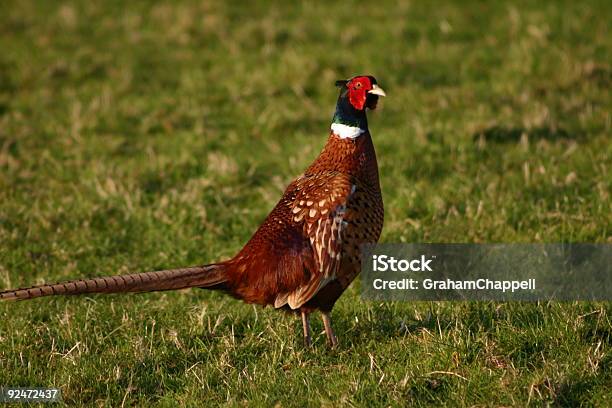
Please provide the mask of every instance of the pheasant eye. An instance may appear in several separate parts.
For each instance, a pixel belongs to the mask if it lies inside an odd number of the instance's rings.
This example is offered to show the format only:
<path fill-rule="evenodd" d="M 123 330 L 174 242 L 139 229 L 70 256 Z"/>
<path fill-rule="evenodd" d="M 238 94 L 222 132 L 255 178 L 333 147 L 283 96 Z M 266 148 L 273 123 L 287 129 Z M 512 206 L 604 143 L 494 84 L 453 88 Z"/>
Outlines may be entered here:
<path fill-rule="evenodd" d="M 355 82 L 354 89 L 359 89 L 363 86 L 362 85 L 360 82 L 357 82 L 356 84 Z"/>

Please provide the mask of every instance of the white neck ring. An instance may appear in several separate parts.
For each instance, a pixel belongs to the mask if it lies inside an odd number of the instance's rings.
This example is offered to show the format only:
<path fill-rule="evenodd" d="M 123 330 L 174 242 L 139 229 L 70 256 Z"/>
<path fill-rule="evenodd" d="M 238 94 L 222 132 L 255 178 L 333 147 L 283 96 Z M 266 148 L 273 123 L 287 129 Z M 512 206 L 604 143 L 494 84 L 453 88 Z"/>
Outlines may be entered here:
<path fill-rule="evenodd" d="M 331 131 L 336 135 L 342 139 L 354 139 L 366 132 L 366 130 L 356 127 L 346 125 L 338 123 L 331 123 Z"/>

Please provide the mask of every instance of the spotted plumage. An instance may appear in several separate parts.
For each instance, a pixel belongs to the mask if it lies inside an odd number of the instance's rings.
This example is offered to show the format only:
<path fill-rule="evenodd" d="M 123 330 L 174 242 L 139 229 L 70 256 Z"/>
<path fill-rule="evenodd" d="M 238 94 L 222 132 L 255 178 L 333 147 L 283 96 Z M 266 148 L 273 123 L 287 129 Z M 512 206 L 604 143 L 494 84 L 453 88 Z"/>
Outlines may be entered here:
<path fill-rule="evenodd" d="M 346 81 L 338 81 L 337 85 L 341 88 L 328 140 L 323 150 L 305 172 L 288 186 L 279 202 L 241 251 L 231 259 L 220 263 L 181 269 L 80 280 L 0 292 L 0 299 L 28 299 L 42 296 L 64 294 L 135 292 L 166 290 L 194 287 L 222 290 L 246 302 L 299 312 L 302 317 L 305 340 L 310 345 L 309 314 L 316 310 L 322 311 L 325 330 L 331 345 L 337 344 L 329 315 L 336 301 L 360 271 L 360 245 L 377 242 L 383 226 L 383 206 L 375 151 L 367 125 L 366 108 L 374 109 L 379 96 L 385 95 L 372 76 L 359 76 Z"/>

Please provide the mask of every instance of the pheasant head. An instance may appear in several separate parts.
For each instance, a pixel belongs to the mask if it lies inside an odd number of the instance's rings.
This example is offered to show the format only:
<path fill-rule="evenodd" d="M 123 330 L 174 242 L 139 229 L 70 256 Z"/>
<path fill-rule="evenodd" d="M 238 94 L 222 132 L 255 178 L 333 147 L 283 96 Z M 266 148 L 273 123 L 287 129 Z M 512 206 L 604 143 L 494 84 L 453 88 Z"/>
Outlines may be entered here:
<path fill-rule="evenodd" d="M 383 89 L 378 86 L 376 79 L 372 76 L 357 76 L 348 80 L 340 80 L 336 81 L 336 85 L 342 89 L 341 91 L 340 98 L 347 98 L 353 108 L 359 111 L 366 110 L 364 108 L 375 109 L 379 96 L 387 96 Z"/>
<path fill-rule="evenodd" d="M 336 86 L 340 87 L 340 94 L 338 99 L 335 113 L 332 122 L 332 130 L 342 138 L 354 138 L 365 132 L 368 128 L 367 126 L 366 109 L 375 109 L 379 98 L 386 95 L 383 89 L 378 86 L 376 79 L 372 76 L 357 76 L 347 80 L 340 80 L 336 81 Z"/>

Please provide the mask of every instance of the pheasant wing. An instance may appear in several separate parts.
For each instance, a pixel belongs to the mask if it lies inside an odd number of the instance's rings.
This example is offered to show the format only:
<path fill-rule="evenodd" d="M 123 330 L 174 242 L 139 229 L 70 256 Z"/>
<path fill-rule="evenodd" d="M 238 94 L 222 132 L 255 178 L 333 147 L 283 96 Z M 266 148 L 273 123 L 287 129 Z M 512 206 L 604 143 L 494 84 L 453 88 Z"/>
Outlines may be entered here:
<path fill-rule="evenodd" d="M 336 278 L 342 256 L 342 248 L 343 232 L 346 225 L 347 204 L 356 188 L 355 180 L 351 176 L 336 172 L 325 172 L 299 178 L 296 182 L 294 198 L 289 204 L 291 207 L 292 221 L 302 228 L 304 235 L 309 239 L 314 266 L 307 281 L 291 292 L 282 294 L 276 299 L 275 306 L 279 307 L 288 304 L 293 309 L 298 308 L 307 302 L 323 287 Z"/>

